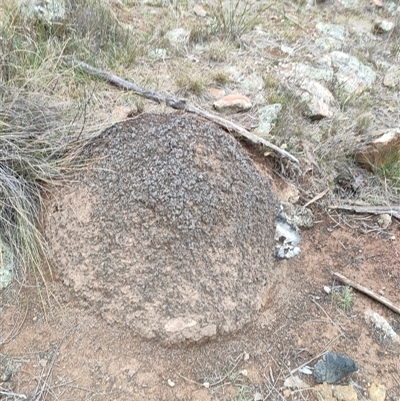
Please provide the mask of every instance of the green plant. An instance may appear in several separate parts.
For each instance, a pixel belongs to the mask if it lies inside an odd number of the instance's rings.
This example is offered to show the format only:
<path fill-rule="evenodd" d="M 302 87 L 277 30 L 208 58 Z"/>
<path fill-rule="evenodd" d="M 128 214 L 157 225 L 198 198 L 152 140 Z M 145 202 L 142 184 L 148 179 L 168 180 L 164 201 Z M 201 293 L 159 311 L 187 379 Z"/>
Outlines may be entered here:
<path fill-rule="evenodd" d="M 334 287 L 332 290 L 331 295 L 332 301 L 345 311 L 349 311 L 352 308 L 354 300 L 354 295 L 352 287 L 351 287 L 347 285 L 346 286 L 342 286 Z"/>
<path fill-rule="evenodd" d="M 191 93 L 197 96 L 201 96 L 204 92 L 208 84 L 207 80 L 203 77 L 198 77 L 187 74 L 179 77 L 176 81 L 177 86 L 180 88 L 180 92 L 184 95 Z"/>

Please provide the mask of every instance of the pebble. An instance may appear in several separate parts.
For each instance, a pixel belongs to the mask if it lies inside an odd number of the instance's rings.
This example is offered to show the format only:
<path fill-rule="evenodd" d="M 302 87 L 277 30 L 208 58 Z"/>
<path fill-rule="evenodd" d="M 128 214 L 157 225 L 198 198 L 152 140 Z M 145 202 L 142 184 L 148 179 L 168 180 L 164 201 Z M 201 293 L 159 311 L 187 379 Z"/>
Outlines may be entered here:
<path fill-rule="evenodd" d="M 386 390 L 385 386 L 380 384 L 372 383 L 370 387 L 368 389 L 368 394 L 371 401 L 384 401 L 386 396 Z"/>

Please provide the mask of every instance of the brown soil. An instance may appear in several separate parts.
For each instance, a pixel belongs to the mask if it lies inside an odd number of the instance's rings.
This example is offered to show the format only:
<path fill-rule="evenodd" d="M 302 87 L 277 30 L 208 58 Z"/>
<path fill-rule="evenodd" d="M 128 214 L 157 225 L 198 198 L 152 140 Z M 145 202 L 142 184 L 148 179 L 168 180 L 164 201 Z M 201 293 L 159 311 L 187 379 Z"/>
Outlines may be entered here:
<path fill-rule="evenodd" d="M 30 399 L 89 400 L 252 400 L 257 391 L 266 399 L 283 399 L 282 384 L 291 371 L 327 350 L 347 355 L 356 361 L 359 371 L 344 379 L 344 383 L 351 381 L 361 396 L 365 396 L 369 384 L 375 381 L 388 387 L 387 400 L 398 400 L 400 393 L 399 348 L 363 319 L 365 310 L 371 308 L 386 318 L 396 331 L 400 331 L 400 319 L 398 315 L 360 293 L 356 293 L 354 305 L 348 312 L 341 310 L 323 290 L 323 286 L 334 285 L 331 271 L 337 271 L 399 304 L 399 289 L 400 224 L 395 220 L 387 230 L 373 229 L 376 219 L 363 216 L 348 216 L 326 210 L 318 203 L 311 205 L 316 221 L 315 227 L 302 232 L 301 255 L 291 260 L 275 260 L 273 268 L 279 277 L 277 291 L 271 292 L 256 317 L 239 330 L 197 343 L 163 345 L 160 341 L 145 339 L 137 334 L 136 328 L 108 323 L 93 307 L 96 303 L 73 302 L 71 291 L 61 280 L 46 281 L 51 294 L 44 312 L 39 294 L 46 298 L 45 290 L 39 291 L 34 277 L 30 277 L 26 284 L 16 285 L 5 294 L 2 311 L 1 340 L 9 339 L 0 350 L 12 373 L 13 392 L 37 395 Z M 314 399 L 310 390 L 285 395 L 290 399 Z M 254 159 L 258 169 L 267 175 L 273 174 L 264 161 L 254 154 Z M 86 193 L 73 198 L 84 216 Z M 277 178 L 274 182 L 275 188 L 284 187 L 284 182 Z M 305 381 L 313 385 L 312 376 L 301 375 Z M 55 276 L 63 278 L 68 273 L 57 271 Z M 67 238 L 58 250 L 69 245 Z M 210 383 L 208 389 L 203 383 Z"/>

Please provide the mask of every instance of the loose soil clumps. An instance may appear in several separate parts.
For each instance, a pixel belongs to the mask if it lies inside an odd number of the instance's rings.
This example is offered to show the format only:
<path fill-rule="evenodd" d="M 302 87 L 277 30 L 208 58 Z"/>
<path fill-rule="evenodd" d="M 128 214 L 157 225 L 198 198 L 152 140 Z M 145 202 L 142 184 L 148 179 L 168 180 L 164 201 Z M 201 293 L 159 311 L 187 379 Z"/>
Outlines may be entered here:
<path fill-rule="evenodd" d="M 274 285 L 273 260 L 276 202 L 268 183 L 241 149 L 240 145 L 225 132 L 211 124 L 186 115 L 155 115 L 141 116 L 113 126 L 101 134 L 86 150 L 86 156 L 94 160 L 90 168 L 80 173 L 72 184 L 66 185 L 47 206 L 45 229 L 61 279 L 68 289 L 64 298 L 99 312 L 109 323 L 125 325 L 141 336 L 164 341 L 199 340 L 240 329 L 254 318 L 267 301 L 269 289 Z"/>

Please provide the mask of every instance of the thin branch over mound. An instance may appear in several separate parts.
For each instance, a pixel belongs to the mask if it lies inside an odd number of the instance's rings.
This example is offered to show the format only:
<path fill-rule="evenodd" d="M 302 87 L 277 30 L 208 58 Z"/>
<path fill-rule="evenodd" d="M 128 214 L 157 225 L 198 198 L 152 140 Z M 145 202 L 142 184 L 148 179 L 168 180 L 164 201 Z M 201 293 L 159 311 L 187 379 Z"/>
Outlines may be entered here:
<path fill-rule="evenodd" d="M 190 103 L 185 99 L 180 99 L 155 92 L 125 80 L 120 77 L 93 67 L 83 62 L 68 57 L 64 57 L 64 61 L 70 66 L 77 67 L 90 74 L 99 77 L 121 88 L 132 91 L 141 96 L 160 104 L 165 104 L 172 108 L 195 114 L 215 123 L 229 131 L 235 132 L 255 144 L 261 144 L 270 148 L 285 157 L 296 163 L 299 163 L 298 159 L 291 154 L 266 140 L 253 134 L 242 127 L 232 122 L 214 114 L 206 111 Z"/>

